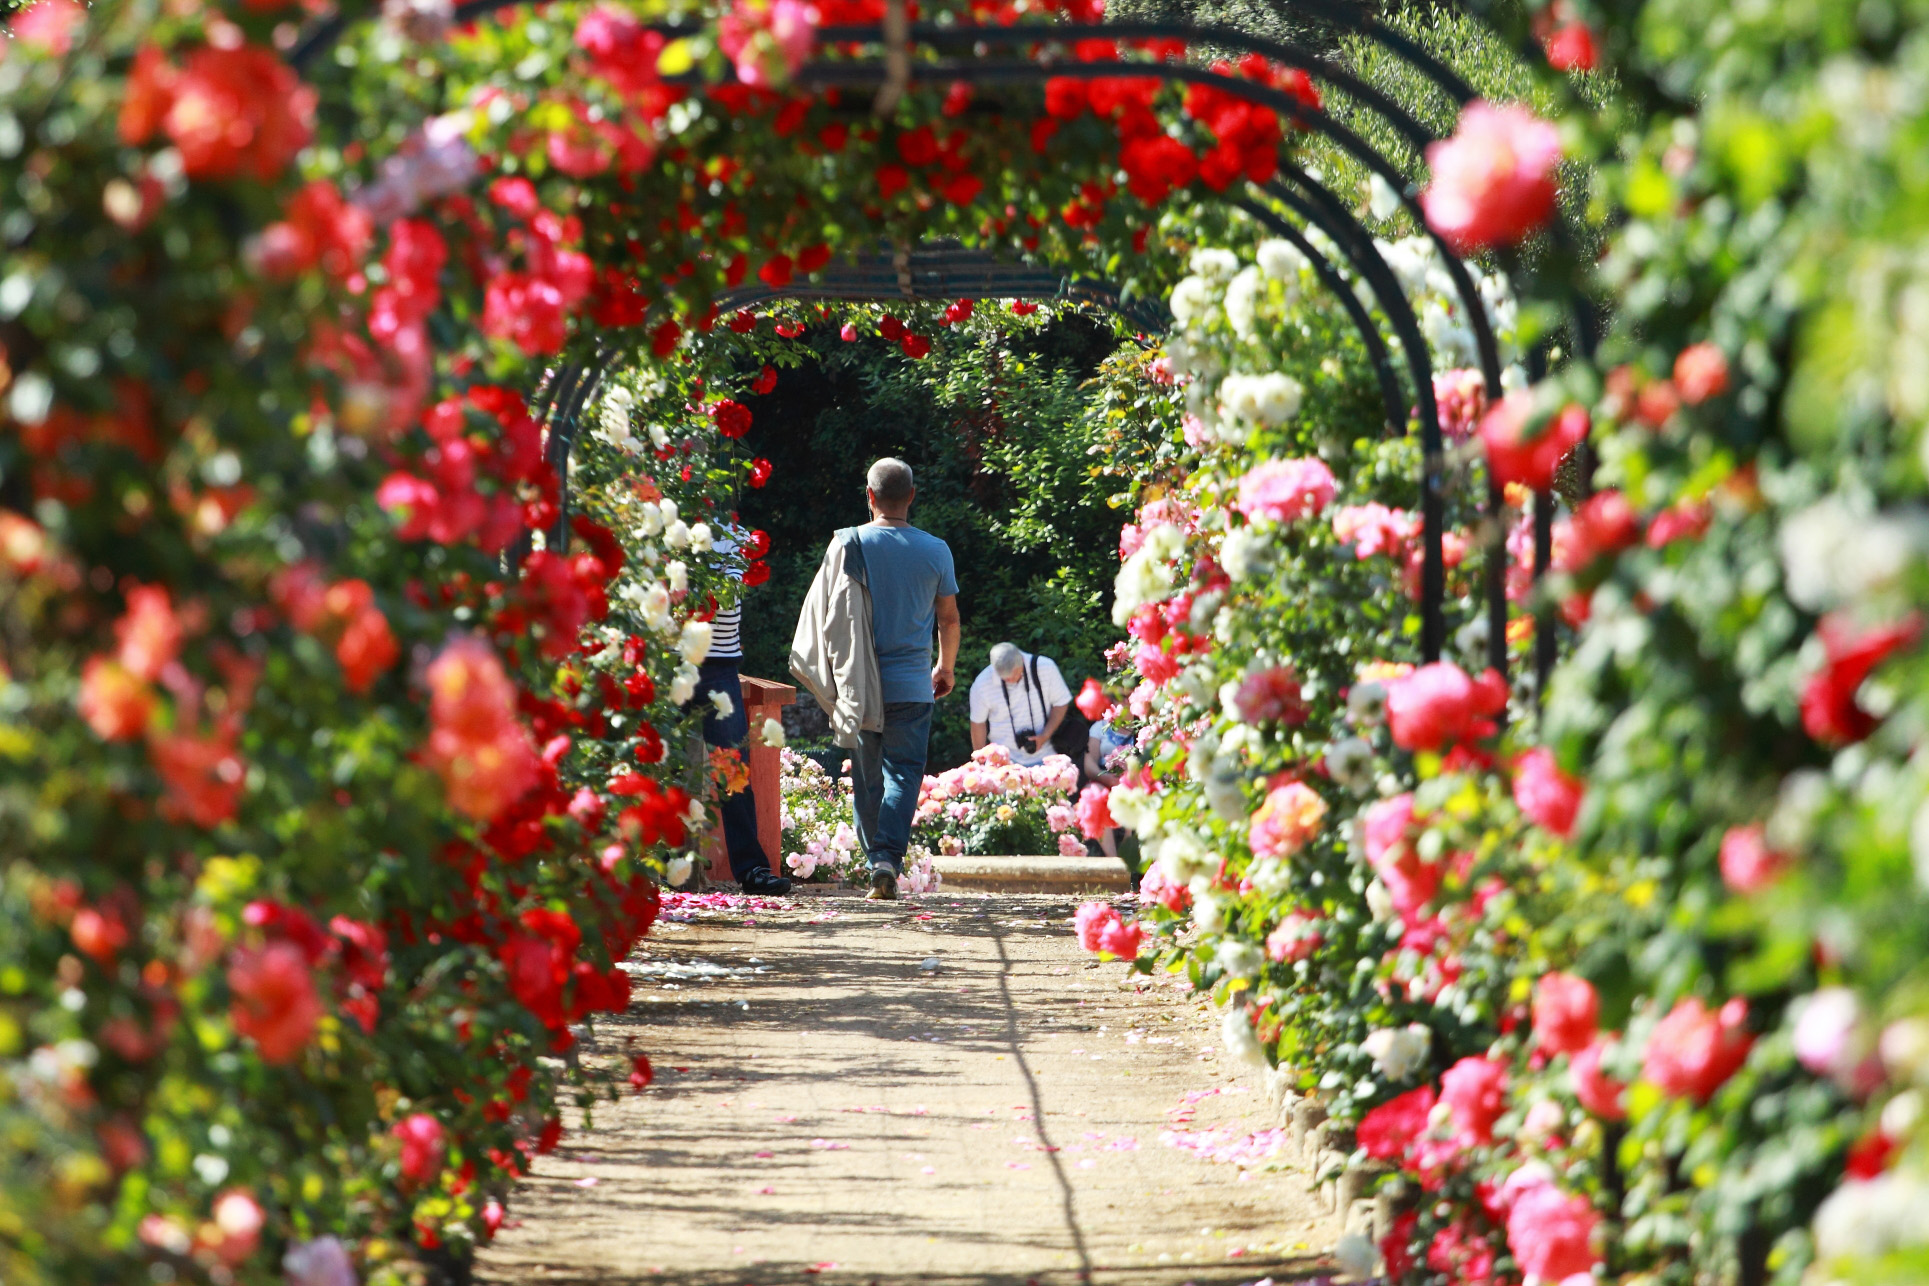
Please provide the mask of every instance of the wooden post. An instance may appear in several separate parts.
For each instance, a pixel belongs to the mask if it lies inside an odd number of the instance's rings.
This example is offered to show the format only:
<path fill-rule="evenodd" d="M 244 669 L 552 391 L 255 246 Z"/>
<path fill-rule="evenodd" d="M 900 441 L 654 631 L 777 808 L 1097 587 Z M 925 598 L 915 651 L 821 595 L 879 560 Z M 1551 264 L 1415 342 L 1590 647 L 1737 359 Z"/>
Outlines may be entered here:
<path fill-rule="evenodd" d="M 766 719 L 781 719 L 781 709 L 796 702 L 795 686 L 741 675 L 741 683 L 750 730 L 745 748 L 750 771 L 750 787 L 756 799 L 758 837 L 774 872 L 781 874 L 781 751 L 763 744 L 761 730 Z M 710 882 L 728 882 L 733 879 L 724 842 L 720 829 L 706 839 L 703 851 L 709 860 L 707 875 Z"/>

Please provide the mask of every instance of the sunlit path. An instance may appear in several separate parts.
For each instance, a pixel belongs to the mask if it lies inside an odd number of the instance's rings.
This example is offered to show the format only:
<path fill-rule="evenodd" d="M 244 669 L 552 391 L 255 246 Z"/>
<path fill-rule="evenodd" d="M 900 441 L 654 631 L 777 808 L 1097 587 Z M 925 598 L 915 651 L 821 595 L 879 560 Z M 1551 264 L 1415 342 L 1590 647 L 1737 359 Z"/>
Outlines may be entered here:
<path fill-rule="evenodd" d="M 589 1057 L 615 1057 L 631 1037 L 656 1060 L 656 1085 L 599 1116 L 521 1186 L 512 1223 L 477 1268 L 486 1282 L 616 1282 L 921 1281 L 1227 1283 L 1310 1274 L 1335 1236 L 1286 1148 L 1250 1169 L 1197 1156 L 1201 1147 L 1262 1153 L 1278 1143 L 1264 1095 L 1251 1073 L 1235 1076 L 1223 1064 L 1211 1022 L 1179 988 L 1125 978 L 1119 965 L 1091 968 L 1070 935 L 1071 900 L 1047 897 L 944 895 L 888 907 L 843 897 L 731 903 L 658 928 L 633 963 L 637 997 L 622 1021 L 604 1025 Z"/>

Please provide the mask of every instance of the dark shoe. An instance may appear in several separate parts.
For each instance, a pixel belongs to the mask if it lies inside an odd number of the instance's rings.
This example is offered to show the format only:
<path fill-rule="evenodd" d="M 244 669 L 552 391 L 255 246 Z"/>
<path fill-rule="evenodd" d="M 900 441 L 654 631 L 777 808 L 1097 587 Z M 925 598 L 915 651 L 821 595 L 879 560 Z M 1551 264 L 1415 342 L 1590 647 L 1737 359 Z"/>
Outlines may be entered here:
<path fill-rule="evenodd" d="M 792 885 L 791 879 L 776 874 L 765 868 L 759 868 L 750 872 L 741 883 L 743 893 L 750 895 L 773 896 L 783 896 L 790 892 Z"/>
<path fill-rule="evenodd" d="M 866 900 L 886 901 L 898 899 L 897 878 L 893 871 L 883 868 L 877 868 L 872 871 L 870 891 L 866 894 Z"/>

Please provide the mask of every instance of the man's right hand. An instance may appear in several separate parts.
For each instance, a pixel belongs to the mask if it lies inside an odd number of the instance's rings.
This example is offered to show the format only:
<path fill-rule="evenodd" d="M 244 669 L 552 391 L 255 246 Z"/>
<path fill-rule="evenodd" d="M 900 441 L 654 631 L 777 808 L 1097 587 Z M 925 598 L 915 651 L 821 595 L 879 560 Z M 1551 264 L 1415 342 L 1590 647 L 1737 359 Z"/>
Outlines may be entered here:
<path fill-rule="evenodd" d="M 948 667 L 939 666 L 934 668 L 932 672 L 932 683 L 934 694 L 934 699 L 942 698 L 950 694 L 956 686 L 954 669 Z"/>

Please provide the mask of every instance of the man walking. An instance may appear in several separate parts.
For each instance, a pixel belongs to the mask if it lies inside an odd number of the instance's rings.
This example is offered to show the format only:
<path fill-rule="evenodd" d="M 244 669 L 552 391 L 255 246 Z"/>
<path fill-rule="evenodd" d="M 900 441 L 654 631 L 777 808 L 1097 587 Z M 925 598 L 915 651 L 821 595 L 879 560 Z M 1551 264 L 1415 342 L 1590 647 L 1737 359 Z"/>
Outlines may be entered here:
<path fill-rule="evenodd" d="M 1037 654 L 1027 654 L 1010 642 L 1001 642 L 990 648 L 990 663 L 974 680 L 968 696 L 972 746 L 974 751 L 993 741 L 1006 747 L 1015 763 L 1035 766 L 1054 752 L 1052 742 L 1071 704 L 1071 692 L 1054 660 Z"/>
<path fill-rule="evenodd" d="M 860 729 L 853 757 L 855 826 L 871 870 L 871 900 L 894 900 L 923 779 L 935 700 L 953 691 L 960 630 L 954 562 L 947 544 L 909 524 L 908 512 L 915 496 L 912 469 L 900 459 L 883 458 L 868 470 L 866 496 L 873 521 L 855 530 L 870 593 L 872 626 L 883 706 L 881 731 Z M 935 631 L 938 647 L 937 663 L 932 663 L 931 644 Z"/>

